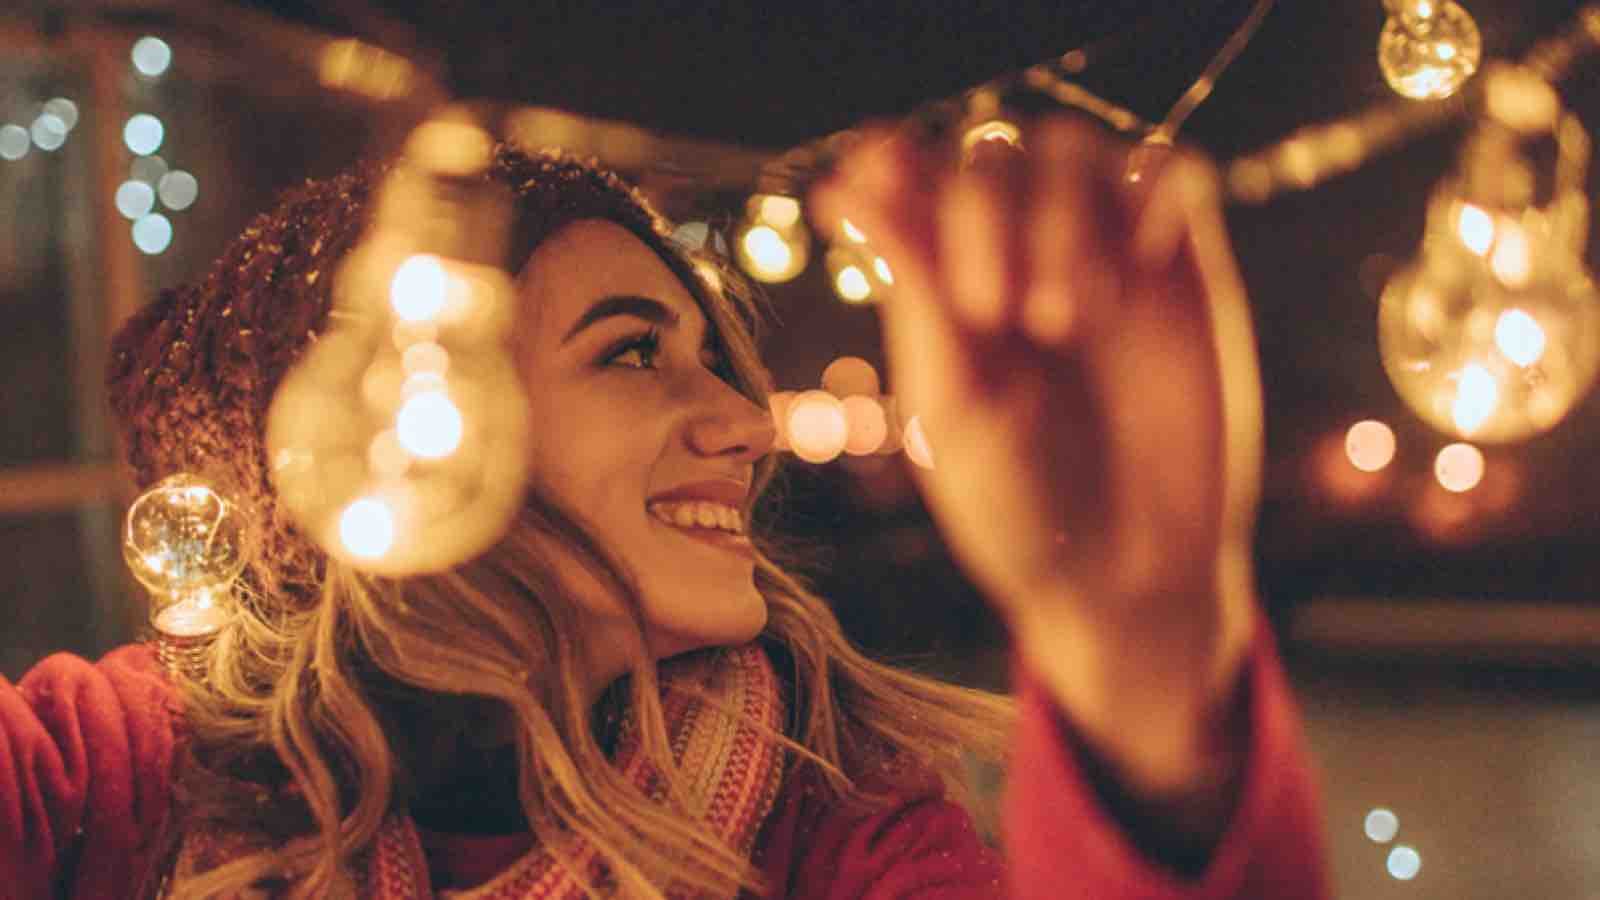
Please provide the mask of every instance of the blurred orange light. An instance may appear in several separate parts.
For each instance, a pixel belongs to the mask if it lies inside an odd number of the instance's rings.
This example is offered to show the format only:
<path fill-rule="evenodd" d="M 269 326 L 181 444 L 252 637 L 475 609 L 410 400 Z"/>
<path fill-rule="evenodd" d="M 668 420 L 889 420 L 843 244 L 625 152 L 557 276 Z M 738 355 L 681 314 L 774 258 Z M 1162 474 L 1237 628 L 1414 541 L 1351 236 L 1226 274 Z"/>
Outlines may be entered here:
<path fill-rule="evenodd" d="M 1485 467 L 1484 457 L 1476 447 L 1465 443 L 1454 443 L 1443 448 L 1436 457 L 1434 468 L 1435 476 L 1441 486 L 1454 493 L 1461 493 L 1472 490 L 1482 481 Z"/>
<path fill-rule="evenodd" d="M 1345 441 L 1346 455 L 1351 465 L 1364 472 L 1376 472 L 1388 466 L 1395 457 L 1396 447 L 1395 435 L 1390 427 L 1378 420 L 1365 420 L 1354 425 L 1348 430 Z"/>

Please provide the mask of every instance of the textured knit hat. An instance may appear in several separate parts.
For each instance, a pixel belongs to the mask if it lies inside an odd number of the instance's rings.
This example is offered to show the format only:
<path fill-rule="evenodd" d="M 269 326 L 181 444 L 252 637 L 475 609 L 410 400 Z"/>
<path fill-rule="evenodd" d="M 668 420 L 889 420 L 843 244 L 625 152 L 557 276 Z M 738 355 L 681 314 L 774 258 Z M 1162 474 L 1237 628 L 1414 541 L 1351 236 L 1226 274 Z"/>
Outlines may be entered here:
<path fill-rule="evenodd" d="M 275 500 L 265 448 L 265 423 L 273 394 L 287 372 L 326 327 L 338 267 L 361 238 L 386 166 L 367 162 L 331 179 L 310 181 L 286 194 L 275 209 L 254 219 L 200 282 L 169 290 L 129 319 L 113 338 L 107 374 L 109 396 L 137 486 L 142 489 L 171 474 L 186 471 L 203 477 L 230 496 L 253 521 L 257 542 L 245 575 L 262 594 L 305 608 L 315 602 L 326 556 L 290 522 Z M 514 200 L 507 268 L 517 271 L 537 245 L 567 223 L 596 217 L 621 224 L 650 246 L 687 285 L 696 283 L 690 259 L 669 238 L 670 226 L 637 191 L 611 171 L 553 150 L 531 153 L 501 145 L 486 177 L 511 189 Z"/>

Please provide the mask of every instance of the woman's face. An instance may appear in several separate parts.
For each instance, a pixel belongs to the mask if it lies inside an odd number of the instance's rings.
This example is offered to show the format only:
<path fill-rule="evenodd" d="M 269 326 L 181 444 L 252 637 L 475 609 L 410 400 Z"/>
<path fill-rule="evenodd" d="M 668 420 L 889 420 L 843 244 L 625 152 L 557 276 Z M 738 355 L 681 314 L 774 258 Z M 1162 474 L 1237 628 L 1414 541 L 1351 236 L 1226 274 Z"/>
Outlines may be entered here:
<path fill-rule="evenodd" d="M 586 519 L 593 536 L 638 577 L 646 623 L 659 659 L 701 647 L 745 643 L 764 628 L 768 611 L 754 584 L 754 563 L 741 520 L 756 462 L 771 449 L 775 434 L 768 411 L 743 397 L 723 378 L 729 372 L 710 346 L 707 320 L 693 296 L 653 250 L 620 225 L 604 220 L 582 220 L 563 227 L 534 250 L 519 279 L 524 313 L 518 323 L 518 361 L 530 393 L 533 479 L 565 508 Z M 569 574 L 590 624 L 591 649 L 606 655 L 597 689 L 626 670 L 627 622 L 621 603 L 575 567 Z"/>

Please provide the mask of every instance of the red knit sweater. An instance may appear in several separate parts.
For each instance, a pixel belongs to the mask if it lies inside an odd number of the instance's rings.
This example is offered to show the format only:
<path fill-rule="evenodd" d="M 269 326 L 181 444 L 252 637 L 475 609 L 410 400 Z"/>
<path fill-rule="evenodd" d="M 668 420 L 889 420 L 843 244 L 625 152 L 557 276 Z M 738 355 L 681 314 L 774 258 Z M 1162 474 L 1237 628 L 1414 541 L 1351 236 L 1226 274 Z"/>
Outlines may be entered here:
<path fill-rule="evenodd" d="M 1105 809 L 1079 761 L 1068 721 L 1016 655 L 1011 668 L 1022 711 L 1009 763 L 1001 829 L 1006 858 L 982 845 L 967 813 L 932 789 L 890 812 L 852 819 L 826 804 L 808 765 L 791 772 L 757 840 L 757 860 L 780 897 L 792 900 L 976 900 L 982 898 L 1117 900 L 1222 900 L 1228 898 L 1315 900 L 1326 896 L 1315 788 L 1298 735 L 1296 712 L 1270 637 L 1263 628 L 1240 684 L 1248 704 L 1249 756 L 1240 799 L 1224 837 L 1198 877 L 1179 876 L 1136 848 Z M 0 677 L 0 900 L 62 896 L 82 900 L 126 898 L 168 802 L 176 704 L 148 648 L 128 645 L 92 665 L 65 653 L 42 660 L 15 687 Z M 528 837 L 476 837 L 426 834 L 435 882 L 460 886 L 483 882 L 528 850 Z"/>

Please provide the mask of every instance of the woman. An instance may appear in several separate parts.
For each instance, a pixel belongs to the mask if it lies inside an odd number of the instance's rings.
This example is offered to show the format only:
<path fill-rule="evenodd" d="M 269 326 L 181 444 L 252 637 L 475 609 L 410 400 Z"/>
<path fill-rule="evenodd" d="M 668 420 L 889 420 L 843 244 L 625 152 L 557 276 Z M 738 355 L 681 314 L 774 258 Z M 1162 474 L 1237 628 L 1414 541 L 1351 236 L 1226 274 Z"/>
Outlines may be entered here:
<path fill-rule="evenodd" d="M 1016 702 L 877 665 L 851 648 L 825 604 L 774 562 L 756 502 L 773 471 L 770 383 L 755 354 L 755 311 L 726 273 L 712 285 L 638 196 L 605 171 L 558 156 L 501 149 L 490 174 L 517 196 L 512 261 L 523 303 L 514 345 L 536 428 L 526 504 L 507 537 L 485 555 L 445 574 L 394 580 L 361 575 L 326 557 L 286 523 L 274 500 L 261 431 L 275 387 L 328 319 L 330 274 L 360 235 L 375 169 L 305 186 L 245 231 L 202 284 L 165 296 L 126 325 L 114 344 L 110 386 L 139 483 L 190 470 L 222 484 L 263 527 L 239 591 L 240 617 L 217 638 L 204 679 L 161 676 L 144 647 L 123 648 L 95 665 L 57 655 L 0 692 L 0 858 L 14 896 L 242 895 L 420 897 L 732 896 L 913 898 L 1322 896 L 1313 801 L 1286 687 L 1254 604 L 1247 568 L 1260 427 L 1248 326 L 1207 167 L 1183 156 L 1126 180 L 1126 149 L 1079 123 L 1045 121 L 1029 132 L 1026 153 L 989 145 L 960 165 L 905 139 L 874 134 L 811 199 L 821 228 L 852 220 L 890 262 L 899 291 L 883 309 L 894 390 L 923 420 L 937 459 L 921 487 L 954 552 L 1013 630 Z M 1003 860 L 973 832 L 961 751 L 1009 759 Z"/>

